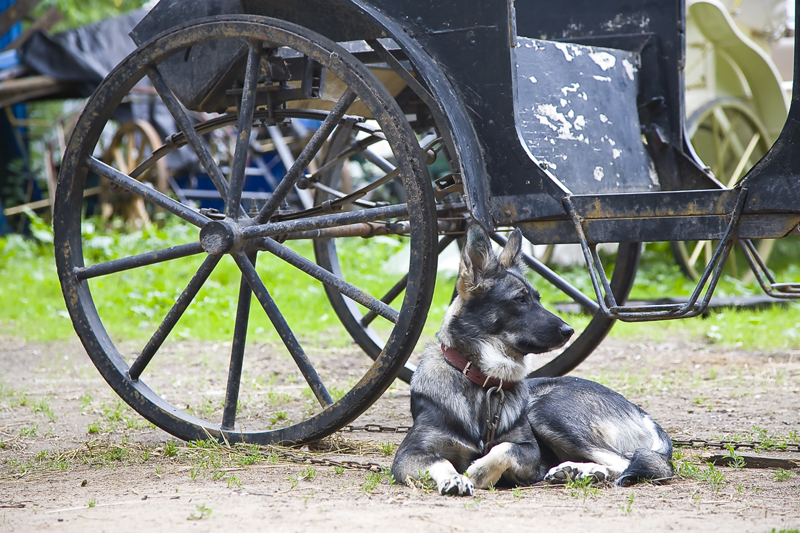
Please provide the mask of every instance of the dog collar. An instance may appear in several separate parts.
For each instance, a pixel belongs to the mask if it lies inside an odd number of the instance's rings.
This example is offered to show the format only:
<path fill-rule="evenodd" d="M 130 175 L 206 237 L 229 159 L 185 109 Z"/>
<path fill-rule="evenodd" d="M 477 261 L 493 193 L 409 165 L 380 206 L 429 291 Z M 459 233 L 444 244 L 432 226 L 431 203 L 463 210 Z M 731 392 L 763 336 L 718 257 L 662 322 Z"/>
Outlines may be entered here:
<path fill-rule="evenodd" d="M 442 342 L 441 348 L 446 360 L 474 383 L 484 388 L 489 388 L 498 387 L 503 390 L 507 390 L 514 385 L 515 381 L 506 381 L 493 377 L 488 376 L 475 366 L 456 350 L 452 348 L 447 348 Z"/>

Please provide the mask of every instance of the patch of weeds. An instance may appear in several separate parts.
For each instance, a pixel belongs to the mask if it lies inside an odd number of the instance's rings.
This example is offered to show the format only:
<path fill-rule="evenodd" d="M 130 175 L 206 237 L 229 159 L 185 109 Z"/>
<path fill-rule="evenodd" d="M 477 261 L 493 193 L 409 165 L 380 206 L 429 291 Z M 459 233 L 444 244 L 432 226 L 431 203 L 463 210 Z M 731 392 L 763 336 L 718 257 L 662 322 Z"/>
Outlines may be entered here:
<path fill-rule="evenodd" d="M 395 483 L 395 480 L 389 468 L 383 467 L 380 472 L 370 472 L 366 474 L 365 480 L 361 487 L 361 491 L 368 495 L 374 491 L 380 483 L 385 482 L 391 485 Z"/>
<path fill-rule="evenodd" d="M 270 425 L 275 425 L 279 422 L 283 422 L 288 420 L 287 412 L 285 411 L 278 411 L 280 412 L 276 412 L 274 416 L 270 417 Z"/>
<path fill-rule="evenodd" d="M 437 485 L 435 481 L 431 477 L 428 471 L 423 472 L 418 472 L 419 478 L 417 484 L 418 488 L 420 488 L 426 493 L 437 489 Z"/>
<path fill-rule="evenodd" d="M 289 488 L 292 489 L 293 489 L 297 487 L 298 485 L 298 481 L 296 477 L 295 476 L 291 476 L 286 479 L 290 482 L 291 487 Z"/>
<path fill-rule="evenodd" d="M 313 480 L 316 476 L 317 473 L 315 468 L 314 468 L 310 466 L 305 466 L 307 467 L 303 469 L 301 473 L 301 478 L 304 480 L 309 481 Z"/>
<path fill-rule="evenodd" d="M 290 402 L 292 398 L 290 394 L 283 393 L 270 392 L 267 394 L 268 402 L 272 407 L 278 407 Z"/>
<path fill-rule="evenodd" d="M 674 465 L 674 470 L 677 476 L 684 479 L 693 479 L 698 475 L 700 471 L 700 467 L 694 464 L 687 460 L 683 460 L 679 465 Z"/>
<path fill-rule="evenodd" d="M 229 489 L 234 487 L 238 487 L 240 488 L 242 487 L 242 483 L 238 478 L 237 476 L 233 475 L 229 475 L 227 479 L 227 486 Z"/>
<path fill-rule="evenodd" d="M 629 514 L 632 512 L 632 508 L 635 497 L 635 493 L 632 492 L 628 497 L 627 499 L 627 503 L 622 505 L 622 509 L 625 513 Z"/>
<path fill-rule="evenodd" d="M 22 437 L 27 437 L 25 436 L 33 437 L 37 437 L 38 425 L 35 425 L 29 428 L 27 427 L 22 427 L 21 426 L 19 435 Z"/>
<path fill-rule="evenodd" d="M 210 516 L 213 510 L 209 508 L 204 504 L 196 506 L 196 514 L 193 510 L 187 518 L 187 520 L 201 520 Z"/>
<path fill-rule="evenodd" d="M 51 408 L 49 398 L 45 397 L 36 402 L 32 405 L 31 409 L 33 413 L 40 413 L 46 416 L 51 422 L 57 422 L 57 417 Z"/>
<path fill-rule="evenodd" d="M 740 455 L 737 452 L 732 444 L 726 443 L 725 445 L 728 451 L 724 458 L 729 458 L 730 460 L 727 465 L 728 466 L 734 468 L 741 468 L 745 466 L 746 462 L 744 458 Z"/>
<path fill-rule="evenodd" d="M 774 477 L 776 481 L 780 482 L 784 482 L 789 480 L 792 474 L 790 470 L 779 469 L 774 472 Z"/>
<path fill-rule="evenodd" d="M 335 466 L 334 468 L 334 472 L 336 475 L 340 475 L 344 473 L 345 468 L 341 466 Z"/>
<path fill-rule="evenodd" d="M 179 451 L 178 447 L 173 440 L 168 442 L 164 444 L 164 452 L 166 456 L 173 458 L 177 456 Z"/>
<path fill-rule="evenodd" d="M 95 507 L 97 503 L 96 499 L 93 498 L 87 502 L 87 506 L 91 508 Z"/>
<path fill-rule="evenodd" d="M 127 405 L 120 400 L 116 402 L 113 406 L 108 406 L 104 403 L 102 406 L 104 418 L 108 421 L 114 423 L 122 422 L 124 420 L 127 409 Z"/>
<path fill-rule="evenodd" d="M 129 452 L 126 448 L 119 446 L 113 446 L 105 453 L 105 458 L 109 461 L 121 461 L 129 456 Z"/>
<path fill-rule="evenodd" d="M 516 487 L 511 490 L 512 495 L 515 499 L 519 499 L 523 498 L 523 491 L 518 487 Z"/>
<path fill-rule="evenodd" d="M 309 500 L 315 497 L 315 490 L 311 490 L 303 499 L 304 503 L 304 506 L 307 506 Z"/>
<path fill-rule="evenodd" d="M 258 454 L 249 453 L 238 460 L 236 464 L 240 466 L 246 466 L 254 464 L 261 460 L 261 456 Z"/>
<path fill-rule="evenodd" d="M 595 480 L 590 476 L 585 476 L 581 477 L 577 477 L 568 481 L 565 486 L 570 492 L 570 496 L 577 499 L 581 499 L 585 502 L 589 496 L 595 496 L 600 493 L 597 488 L 593 486 Z"/>
<path fill-rule="evenodd" d="M 90 423 L 89 423 L 87 427 L 87 430 L 89 434 L 98 434 L 103 429 L 98 421 L 94 421 Z"/>
<path fill-rule="evenodd" d="M 725 480 L 726 476 L 719 469 L 715 468 L 713 464 L 707 463 L 708 468 L 704 471 L 700 471 L 696 476 L 698 480 L 707 482 L 716 493 L 720 492 L 725 485 Z"/>
<path fill-rule="evenodd" d="M 391 456 L 394 452 L 395 445 L 393 443 L 387 442 L 380 445 L 382 453 L 387 456 Z"/>
<path fill-rule="evenodd" d="M 469 510 L 470 509 L 474 509 L 478 507 L 483 500 L 481 499 L 483 498 L 474 498 L 471 500 L 463 503 L 464 508 Z"/>
<path fill-rule="evenodd" d="M 78 398 L 79 403 L 82 411 L 88 410 L 90 406 L 94 399 L 90 392 L 86 391 L 83 395 Z"/>
<path fill-rule="evenodd" d="M 280 455 L 276 452 L 272 452 L 267 455 L 268 462 L 273 463 L 278 463 L 280 459 Z"/>

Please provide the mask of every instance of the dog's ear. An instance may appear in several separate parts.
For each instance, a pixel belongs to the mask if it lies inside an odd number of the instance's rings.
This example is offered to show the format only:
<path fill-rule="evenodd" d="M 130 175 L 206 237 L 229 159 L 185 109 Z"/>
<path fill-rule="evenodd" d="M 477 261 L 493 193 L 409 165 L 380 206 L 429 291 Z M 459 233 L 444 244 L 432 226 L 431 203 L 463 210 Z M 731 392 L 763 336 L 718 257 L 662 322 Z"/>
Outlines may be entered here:
<path fill-rule="evenodd" d="M 468 229 L 466 243 L 462 251 L 457 288 L 459 295 L 466 300 L 477 290 L 491 273 L 498 268 L 499 264 L 491 246 L 488 235 L 479 225 L 474 224 Z"/>
<path fill-rule="evenodd" d="M 520 257 L 522 237 L 519 229 L 515 228 L 511 233 L 505 247 L 499 257 L 499 261 L 502 266 L 507 269 L 513 266 L 519 268 L 521 267 Z"/>

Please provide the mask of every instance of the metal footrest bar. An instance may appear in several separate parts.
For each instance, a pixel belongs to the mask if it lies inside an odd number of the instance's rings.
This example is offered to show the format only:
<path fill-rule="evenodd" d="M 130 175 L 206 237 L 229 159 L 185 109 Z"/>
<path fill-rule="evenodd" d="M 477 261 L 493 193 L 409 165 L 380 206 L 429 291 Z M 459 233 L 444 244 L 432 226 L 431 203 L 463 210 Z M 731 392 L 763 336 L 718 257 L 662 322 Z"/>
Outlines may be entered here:
<path fill-rule="evenodd" d="M 620 306 L 616 302 L 597 250 L 597 243 L 590 244 L 587 240 L 582 221 L 570 197 L 564 197 L 563 203 L 572 220 L 578 235 L 585 260 L 601 311 L 607 317 L 629 322 L 635 322 L 676 319 L 697 316 L 707 308 L 721 275 L 724 264 L 735 242 L 734 230 L 740 218 L 747 194 L 747 188 L 742 188 L 730 217 L 730 221 L 720 242 L 688 301 L 680 304 L 660 304 L 640 306 Z M 705 287 L 705 294 L 699 299 Z"/>
<path fill-rule="evenodd" d="M 774 298 L 779 299 L 800 299 L 800 283 L 778 283 L 759 254 L 754 244 L 748 239 L 738 241 L 740 246 L 749 265 L 765 293 Z"/>

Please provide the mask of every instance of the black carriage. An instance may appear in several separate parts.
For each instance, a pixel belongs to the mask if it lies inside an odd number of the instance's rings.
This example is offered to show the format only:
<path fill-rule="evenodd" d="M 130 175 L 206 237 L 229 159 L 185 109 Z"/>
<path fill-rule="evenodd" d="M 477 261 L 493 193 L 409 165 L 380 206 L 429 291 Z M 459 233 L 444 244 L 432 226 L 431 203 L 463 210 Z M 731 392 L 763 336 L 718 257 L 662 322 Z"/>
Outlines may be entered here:
<path fill-rule="evenodd" d="M 732 188 L 723 187 L 695 157 L 683 133 L 683 2 L 570 0 L 557 8 L 534 0 L 438 0 L 434 2 L 373 0 L 216 0 L 201 3 L 173 0 L 160 2 L 131 33 L 139 48 L 109 74 L 87 105 L 71 139 L 60 174 L 55 211 L 56 259 L 67 306 L 83 345 L 106 380 L 122 398 L 154 424 L 183 439 L 221 438 L 255 443 L 308 441 L 324 437 L 358 417 L 399 376 L 407 380 L 414 368 L 406 363 L 423 329 L 433 293 L 438 255 L 463 232 L 469 218 L 493 232 L 515 226 L 533 244 L 580 243 L 595 293 L 587 296 L 531 256 L 525 259 L 536 273 L 594 316 L 572 343 L 532 374 L 564 375 L 590 354 L 617 319 L 631 321 L 671 319 L 697 315 L 706 307 L 733 244 L 739 242 L 767 292 L 778 298 L 799 297 L 798 285 L 776 283 L 760 260 L 749 239 L 778 238 L 797 232 L 800 219 L 800 162 L 793 149 L 800 110 L 794 105 L 780 138 L 762 160 Z M 147 386 L 152 360 L 223 256 L 232 256 L 242 277 L 220 421 L 201 420 Z M 331 306 L 350 335 L 375 362 L 341 397 L 331 394 L 266 287 L 274 282 L 256 270 L 256 258 L 266 252 L 323 282 Z M 192 242 L 101 263 L 85 265 L 80 229 L 83 188 L 93 172 L 168 211 L 199 230 Z M 252 294 L 271 321 L 320 406 L 286 428 L 249 430 L 236 423 Z M 148 342 L 126 359 L 119 340 L 106 331 L 94 297 L 94 281 L 190 255 L 204 258 Z M 180 127 L 151 158 L 125 174 L 91 156 L 104 126 L 126 94 L 146 77 Z M 636 273 L 641 242 L 717 239 L 718 248 L 687 304 L 624 306 Z M 317 127 L 272 195 L 263 204 L 246 206 L 241 200 L 248 143 L 255 129 L 298 119 L 316 120 Z M 194 152 L 226 202 L 224 211 L 198 210 L 140 184 L 136 178 L 165 154 L 186 146 Z M 342 272 L 342 243 L 348 239 L 401 235 L 408 246 L 402 273 L 392 274 L 382 288 L 370 291 Z M 221 169 L 203 137 L 221 127 L 236 127 L 236 151 L 229 168 Z M 613 273 L 608 277 L 597 252 L 598 243 L 619 243 Z M 286 197 L 297 188 L 313 192 L 313 206 L 289 205 Z M 313 261 L 283 244 L 292 239 L 313 243 Z M 354 182 L 352 174 L 367 161 L 374 176 Z M 192 123 L 186 110 L 216 114 L 206 122 Z M 447 169 L 432 177 L 427 167 L 438 160 Z"/>

